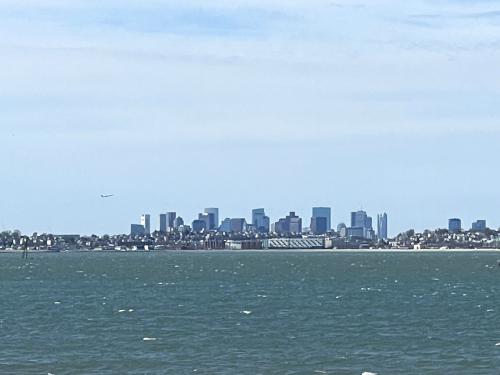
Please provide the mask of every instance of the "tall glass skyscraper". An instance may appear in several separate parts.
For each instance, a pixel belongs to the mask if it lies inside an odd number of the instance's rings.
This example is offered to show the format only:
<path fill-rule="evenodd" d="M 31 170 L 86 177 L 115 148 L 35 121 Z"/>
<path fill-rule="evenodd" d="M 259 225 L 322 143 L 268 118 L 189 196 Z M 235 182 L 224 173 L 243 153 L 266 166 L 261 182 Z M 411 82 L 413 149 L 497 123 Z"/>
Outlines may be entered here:
<path fill-rule="evenodd" d="M 159 217 L 159 231 L 162 233 L 166 233 L 167 231 L 167 215 L 165 214 L 160 214 Z"/>
<path fill-rule="evenodd" d="M 144 227 L 145 234 L 147 235 L 151 234 L 151 222 L 150 215 L 148 214 L 143 214 L 141 217 L 141 225 L 145 226 Z"/>
<path fill-rule="evenodd" d="M 388 217 L 386 213 L 382 213 L 384 214 L 379 214 L 377 217 L 377 235 L 380 240 L 387 240 L 388 236 Z"/>
<path fill-rule="evenodd" d="M 270 226 L 270 221 L 269 217 L 265 215 L 265 211 L 264 208 L 260 208 L 256 209 L 252 209 L 252 224 L 253 226 L 258 232 L 265 233 L 269 232 Z"/>
<path fill-rule="evenodd" d="M 322 218 L 326 218 L 326 231 L 330 231 L 331 229 L 331 208 L 329 207 L 313 207 L 312 210 L 312 219 Z"/>
<path fill-rule="evenodd" d="M 219 208 L 205 208 L 204 213 L 207 214 L 213 214 L 213 219 L 214 221 L 212 225 L 209 229 L 218 229 L 220 224 L 219 219 Z"/>

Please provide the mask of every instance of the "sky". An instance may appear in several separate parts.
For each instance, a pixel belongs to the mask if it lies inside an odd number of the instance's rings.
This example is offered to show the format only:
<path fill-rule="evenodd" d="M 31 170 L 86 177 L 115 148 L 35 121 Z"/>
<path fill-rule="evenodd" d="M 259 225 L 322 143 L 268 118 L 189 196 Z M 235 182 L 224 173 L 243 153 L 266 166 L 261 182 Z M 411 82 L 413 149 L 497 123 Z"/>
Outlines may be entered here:
<path fill-rule="evenodd" d="M 159 212 L 176 211 L 189 223 L 205 207 L 220 207 L 220 217 L 251 217 L 251 208 L 264 207 L 272 222 L 295 210 L 308 226 L 312 206 L 332 206 L 332 223 L 349 222 L 350 212 L 363 208 L 372 216 L 387 211 L 391 236 L 405 230 L 446 227 L 448 218 L 461 217 L 466 228 L 476 219 L 486 219 L 492 228 L 500 227 L 499 173 L 500 149 L 500 0 L 373 0 L 367 1 L 265 0 L 164 0 L 0 0 L 0 229 L 60 233 L 127 233 L 143 212 L 152 214 L 155 228 Z M 99 198 L 103 193 L 116 194 L 110 199 Z"/>

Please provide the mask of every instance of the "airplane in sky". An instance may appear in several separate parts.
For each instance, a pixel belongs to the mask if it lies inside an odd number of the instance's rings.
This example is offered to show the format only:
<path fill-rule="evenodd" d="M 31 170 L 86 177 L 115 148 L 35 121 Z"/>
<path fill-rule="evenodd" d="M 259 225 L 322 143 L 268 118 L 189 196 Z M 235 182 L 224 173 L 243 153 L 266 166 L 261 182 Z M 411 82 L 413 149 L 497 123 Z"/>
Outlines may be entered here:
<path fill-rule="evenodd" d="M 114 196 L 114 194 L 101 194 L 100 197 L 103 198 L 109 198 Z"/>

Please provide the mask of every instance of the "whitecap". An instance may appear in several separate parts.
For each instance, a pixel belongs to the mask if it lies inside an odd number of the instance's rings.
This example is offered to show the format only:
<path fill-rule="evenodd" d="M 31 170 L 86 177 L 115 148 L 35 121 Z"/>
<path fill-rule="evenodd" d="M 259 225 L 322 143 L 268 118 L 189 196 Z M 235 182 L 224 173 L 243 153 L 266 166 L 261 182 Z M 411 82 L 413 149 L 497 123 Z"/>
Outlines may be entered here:
<path fill-rule="evenodd" d="M 59 301 L 55 301 L 54 304 L 59 305 L 62 303 Z"/>
<path fill-rule="evenodd" d="M 128 312 L 133 312 L 134 310 L 133 309 L 129 309 Z"/>
<path fill-rule="evenodd" d="M 494 345 L 498 347 L 499 345 L 500 347 L 500 342 L 498 343 L 497 343 Z"/>
<path fill-rule="evenodd" d="M 149 337 L 145 337 L 144 336 L 143 341 L 155 341 L 158 339 L 156 338 Z"/>
<path fill-rule="evenodd" d="M 369 372 L 364 372 L 360 375 L 379 375 L 377 373 Z"/>
<path fill-rule="evenodd" d="M 127 310 L 123 309 L 118 310 L 119 313 L 125 312 Z"/>
<path fill-rule="evenodd" d="M 253 312 L 248 310 L 244 310 L 239 313 L 242 313 L 248 315 L 249 315 Z"/>

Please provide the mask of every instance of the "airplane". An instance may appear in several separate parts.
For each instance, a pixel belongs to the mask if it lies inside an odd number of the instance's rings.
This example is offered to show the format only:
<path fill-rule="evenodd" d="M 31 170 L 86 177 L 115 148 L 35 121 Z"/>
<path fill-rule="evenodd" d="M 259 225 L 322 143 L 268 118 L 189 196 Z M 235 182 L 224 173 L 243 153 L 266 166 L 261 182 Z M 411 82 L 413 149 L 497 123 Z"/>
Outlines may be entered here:
<path fill-rule="evenodd" d="M 100 197 L 103 198 L 109 198 L 114 196 L 114 194 L 101 194 Z"/>

